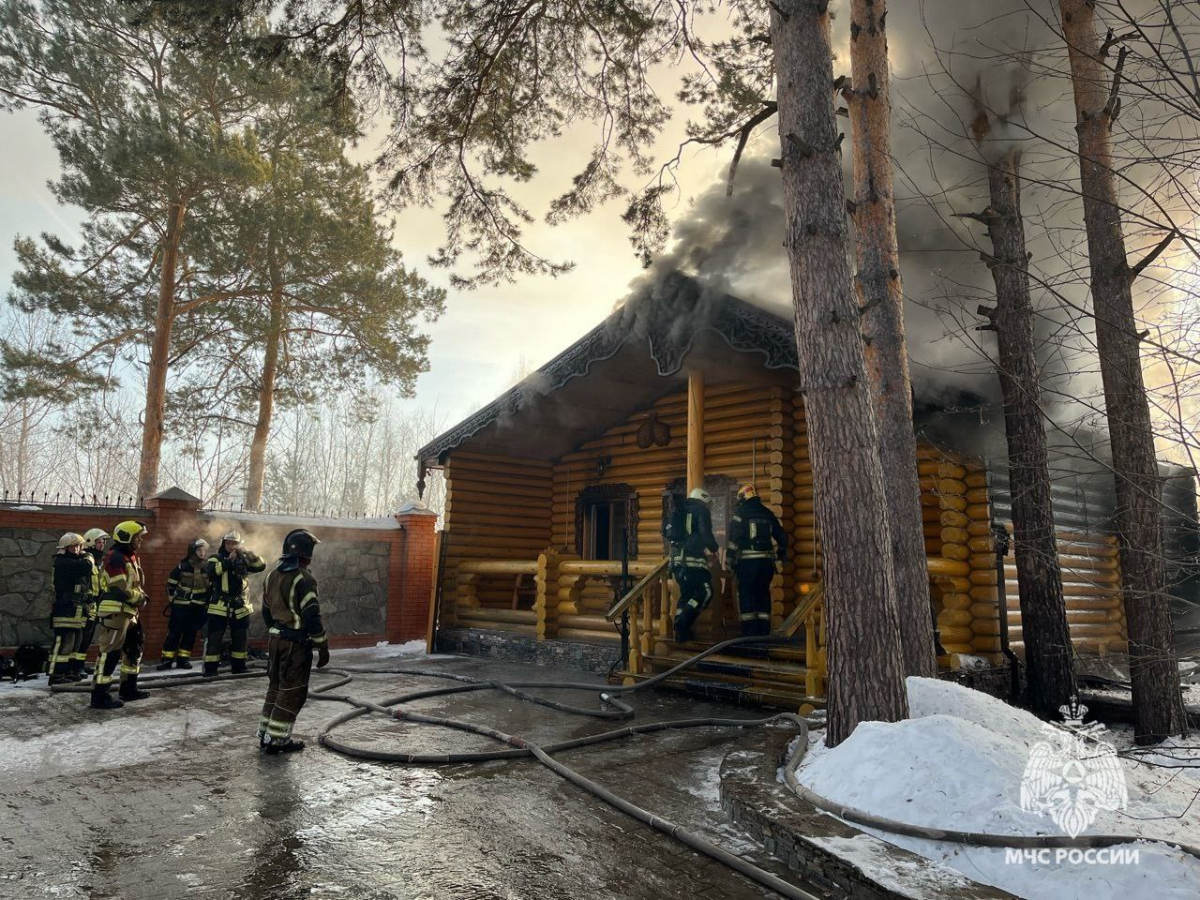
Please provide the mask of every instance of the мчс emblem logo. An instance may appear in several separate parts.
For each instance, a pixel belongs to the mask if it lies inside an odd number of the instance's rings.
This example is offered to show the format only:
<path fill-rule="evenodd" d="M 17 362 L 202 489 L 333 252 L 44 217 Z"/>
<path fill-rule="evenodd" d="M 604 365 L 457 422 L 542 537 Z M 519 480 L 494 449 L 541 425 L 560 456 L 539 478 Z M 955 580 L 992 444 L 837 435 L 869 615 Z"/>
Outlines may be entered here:
<path fill-rule="evenodd" d="M 1128 799 L 1124 769 L 1113 745 L 1097 737 L 1107 730 L 1101 723 L 1083 724 L 1083 717 L 1088 710 L 1072 696 L 1071 705 L 1059 708 L 1064 717 L 1064 726 L 1046 725 L 1044 730 L 1051 739 L 1034 744 L 1021 781 L 1020 805 L 1023 810 L 1041 815 L 1048 815 L 1061 831 L 1075 838 L 1092 824 L 1101 810 L 1113 811 L 1125 809 Z"/>

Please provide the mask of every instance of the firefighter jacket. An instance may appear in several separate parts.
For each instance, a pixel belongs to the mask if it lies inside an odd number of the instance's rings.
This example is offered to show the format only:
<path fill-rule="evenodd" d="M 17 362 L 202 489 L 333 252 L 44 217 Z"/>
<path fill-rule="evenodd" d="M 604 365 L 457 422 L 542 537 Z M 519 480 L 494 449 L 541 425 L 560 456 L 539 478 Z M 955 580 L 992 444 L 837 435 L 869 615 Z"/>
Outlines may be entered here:
<path fill-rule="evenodd" d="M 270 634 L 311 646 L 318 646 L 328 643 L 321 619 L 316 580 L 307 568 L 301 567 L 294 557 L 284 557 L 277 568 L 269 574 L 264 586 L 262 615 Z"/>
<path fill-rule="evenodd" d="M 211 587 L 209 580 L 204 571 L 203 561 L 190 556 L 178 563 L 168 576 L 167 585 L 168 602 L 173 606 L 182 608 L 205 607 L 208 603 Z"/>
<path fill-rule="evenodd" d="M 135 619 L 148 599 L 145 593 L 143 572 L 136 554 L 129 545 L 115 544 L 104 557 L 101 574 L 101 591 L 98 613 L 100 617 L 119 614 Z"/>
<path fill-rule="evenodd" d="M 52 628 L 83 628 L 93 565 L 85 554 L 76 555 L 64 552 L 60 552 L 53 559 L 52 580 L 54 591 L 54 601 L 52 611 Z"/>
<path fill-rule="evenodd" d="M 98 605 L 102 591 L 103 571 L 103 551 L 93 548 L 88 548 L 85 552 L 92 568 L 88 600 L 88 615 L 94 619 L 97 614 Z"/>
<path fill-rule="evenodd" d="M 708 564 L 705 557 L 705 551 L 716 553 L 719 547 L 713 533 L 711 512 L 707 504 L 698 499 L 686 498 L 677 508 L 673 514 L 668 536 L 671 543 L 672 564 L 698 568 L 707 568 Z"/>
<path fill-rule="evenodd" d="M 252 604 L 246 599 L 249 575 L 265 571 L 265 562 L 251 551 L 241 549 L 236 557 L 231 557 L 223 545 L 216 555 L 207 560 L 204 567 L 204 572 L 211 584 L 211 593 L 208 605 L 208 614 L 243 619 L 248 617 L 252 611 Z"/>
<path fill-rule="evenodd" d="M 760 559 L 773 560 L 786 558 L 787 541 L 785 533 L 773 511 L 766 507 L 758 497 L 751 497 L 739 502 L 731 519 L 727 544 L 728 559 L 732 562 Z"/>

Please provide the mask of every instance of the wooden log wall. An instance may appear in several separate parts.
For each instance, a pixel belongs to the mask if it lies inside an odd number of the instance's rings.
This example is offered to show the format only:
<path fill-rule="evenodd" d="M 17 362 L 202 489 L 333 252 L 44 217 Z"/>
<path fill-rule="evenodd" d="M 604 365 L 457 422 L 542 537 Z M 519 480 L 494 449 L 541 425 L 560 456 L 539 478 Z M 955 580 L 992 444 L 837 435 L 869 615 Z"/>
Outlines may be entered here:
<path fill-rule="evenodd" d="M 445 550 L 442 620 L 448 624 L 536 633 L 536 615 L 532 609 L 512 610 L 514 588 L 519 575 L 526 595 L 535 591 L 538 558 L 551 542 L 550 516 L 552 468 L 549 464 L 455 450 L 446 463 Z M 516 567 L 510 572 L 460 573 L 460 564 L 467 560 L 509 561 Z"/>
<path fill-rule="evenodd" d="M 753 387 L 707 384 L 705 394 L 705 474 L 724 475 L 741 482 L 754 478 L 764 503 L 772 507 L 794 539 L 806 538 L 810 561 L 815 544 L 812 520 L 811 471 L 807 466 L 807 440 L 802 421 L 796 426 L 790 390 L 782 386 Z M 665 553 L 661 536 L 662 492 L 672 480 L 686 476 L 687 392 L 683 390 L 667 397 L 560 460 L 553 469 L 553 545 L 567 553 L 575 553 L 575 503 L 579 492 L 591 485 L 626 483 L 638 493 L 637 558 L 641 561 L 660 560 Z M 794 605 L 795 566 L 791 563 L 772 588 L 773 620 L 777 625 Z M 611 590 L 594 581 L 584 584 L 578 597 L 560 599 L 583 610 L 567 616 L 599 611 L 611 601 Z M 637 444 L 637 430 L 652 414 L 671 429 L 671 440 L 667 446 L 642 449 Z M 802 454 L 806 473 L 803 494 L 797 494 L 797 456 Z M 669 627 L 669 612 L 664 612 L 658 626 L 661 635 Z M 607 456 L 610 461 L 603 474 L 597 474 L 596 462 Z"/>

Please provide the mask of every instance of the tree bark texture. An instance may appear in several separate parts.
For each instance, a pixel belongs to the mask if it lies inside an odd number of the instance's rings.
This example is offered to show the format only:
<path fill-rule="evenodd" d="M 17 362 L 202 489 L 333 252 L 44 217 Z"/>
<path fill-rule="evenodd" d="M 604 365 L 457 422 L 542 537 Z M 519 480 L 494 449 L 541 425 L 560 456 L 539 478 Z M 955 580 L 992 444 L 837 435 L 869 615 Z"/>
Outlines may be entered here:
<path fill-rule="evenodd" d="M 1045 716 L 1054 718 L 1075 692 L 1074 665 L 1054 525 L 1048 452 L 1041 406 L 1039 371 L 1035 351 L 1035 335 L 1027 266 L 1026 243 L 1020 204 L 1019 155 L 1012 150 L 989 168 L 990 205 L 986 216 L 993 246 L 992 273 L 996 288 L 996 306 L 990 317 L 998 342 L 998 370 L 1001 383 L 1009 461 L 1014 540 L 1027 674 L 1027 699 L 1032 709 Z"/>
<path fill-rule="evenodd" d="M 1097 342 L 1115 475 L 1117 500 L 1116 515 L 1130 651 L 1136 740 L 1146 744 L 1187 732 L 1175 651 L 1168 594 L 1161 520 L 1161 490 L 1150 412 L 1141 365 L 1139 341 L 1112 157 L 1110 77 L 1101 57 L 1093 4 L 1087 0 L 1061 0 L 1064 36 L 1068 46 L 1076 110 L 1083 203 L 1089 255 Z"/>
<path fill-rule="evenodd" d="M 153 335 L 150 348 L 138 483 L 138 495 L 142 498 L 152 497 L 158 491 L 158 477 L 164 433 L 164 423 L 171 338 L 175 315 L 177 268 L 186 210 L 182 204 L 173 204 L 168 209 L 167 226 L 162 249 L 163 255 Z"/>
<path fill-rule="evenodd" d="M 852 128 L 858 290 L 862 307 L 866 365 L 875 409 L 882 469 L 887 475 L 884 485 L 893 562 L 905 674 L 933 678 L 937 671 L 931 602 L 925 552 L 912 411 L 912 397 L 905 332 L 891 160 L 888 45 L 885 30 L 886 0 L 851 0 L 851 46 L 852 88 L 845 91 Z"/>
<path fill-rule="evenodd" d="M 258 413 L 251 443 L 245 503 L 246 509 L 258 511 L 261 505 L 264 486 L 266 453 L 273 415 L 274 395 L 284 322 L 284 285 L 278 258 L 278 248 L 273 233 L 268 241 L 270 288 L 269 320 L 258 400 Z"/>
<path fill-rule="evenodd" d="M 838 745 L 864 720 L 897 721 L 908 715 L 884 482 L 870 387 L 867 377 L 859 315 L 848 258 L 845 198 L 833 101 L 832 62 L 829 14 L 815 0 L 784 0 L 772 6 L 771 25 L 777 81 L 787 248 L 790 261 L 800 373 L 799 386 L 805 400 L 814 483 L 815 512 L 822 531 L 826 613 L 828 624 L 828 745 Z"/>

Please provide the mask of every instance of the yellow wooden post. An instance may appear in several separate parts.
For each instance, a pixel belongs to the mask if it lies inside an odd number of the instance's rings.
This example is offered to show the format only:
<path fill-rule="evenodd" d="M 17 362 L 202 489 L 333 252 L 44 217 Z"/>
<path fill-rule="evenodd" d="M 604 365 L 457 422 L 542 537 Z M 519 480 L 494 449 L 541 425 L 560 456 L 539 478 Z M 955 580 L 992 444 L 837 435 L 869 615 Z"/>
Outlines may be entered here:
<path fill-rule="evenodd" d="M 694 489 L 703 487 L 705 474 L 704 419 L 704 377 L 701 371 L 690 371 L 688 378 L 687 463 L 687 489 L 689 493 Z"/>

